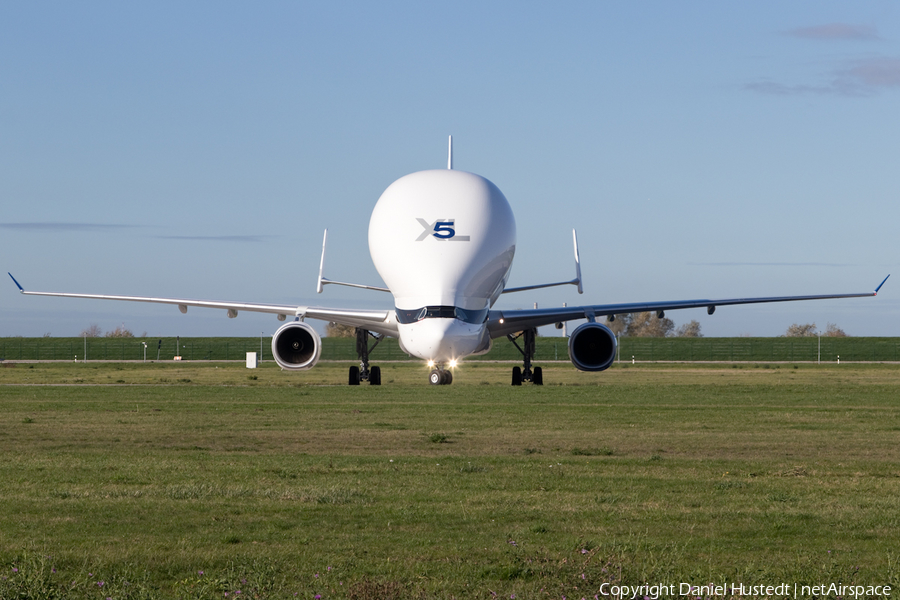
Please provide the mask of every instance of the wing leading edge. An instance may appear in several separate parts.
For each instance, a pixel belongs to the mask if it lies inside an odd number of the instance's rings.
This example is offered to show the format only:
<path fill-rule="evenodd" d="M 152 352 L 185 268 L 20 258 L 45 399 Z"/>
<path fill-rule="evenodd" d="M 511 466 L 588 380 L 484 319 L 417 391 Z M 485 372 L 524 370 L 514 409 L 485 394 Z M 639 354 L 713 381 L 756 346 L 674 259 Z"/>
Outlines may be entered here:
<path fill-rule="evenodd" d="M 875 296 L 890 276 L 889 274 L 872 292 L 860 293 L 772 297 L 716 299 L 699 299 L 693 300 L 595 305 L 541 309 L 491 311 L 488 324 L 491 337 L 496 338 L 520 331 L 564 321 L 583 319 L 593 320 L 597 317 L 640 312 L 662 312 L 668 310 L 695 308 L 707 308 L 708 313 L 712 314 L 718 306 L 796 301 L 851 298 Z"/>
<path fill-rule="evenodd" d="M 890 276 L 889 274 L 872 292 L 841 294 L 719 299 L 703 299 L 641 303 L 630 303 L 519 310 L 493 310 L 489 312 L 488 329 L 492 338 L 496 338 L 520 331 L 564 321 L 584 319 L 593 320 L 599 317 L 636 312 L 657 312 L 693 308 L 706 308 L 710 315 L 719 306 L 830 299 L 854 298 L 875 296 Z M 177 305 L 183 314 L 190 307 L 225 309 L 229 317 L 236 317 L 239 311 L 257 312 L 274 314 L 283 322 L 289 315 L 300 319 L 311 318 L 365 328 L 376 333 L 397 336 L 399 330 L 392 310 L 365 310 L 233 302 L 153 297 L 27 291 L 9 272 L 11 278 L 22 294 L 26 295 L 125 301 Z"/>
<path fill-rule="evenodd" d="M 253 303 L 245 303 L 204 300 L 132 296 L 26 291 L 23 287 L 9 272 L 8 274 L 23 295 L 110 300 L 176 305 L 183 314 L 190 307 L 209 308 L 226 310 L 229 317 L 234 318 L 241 311 L 275 314 L 281 322 L 290 316 L 302 319 L 309 318 L 326 321 L 330 321 L 353 326 L 362 326 L 373 332 L 389 335 L 397 335 L 397 327 L 392 311 L 382 310 L 364 310 Z"/>

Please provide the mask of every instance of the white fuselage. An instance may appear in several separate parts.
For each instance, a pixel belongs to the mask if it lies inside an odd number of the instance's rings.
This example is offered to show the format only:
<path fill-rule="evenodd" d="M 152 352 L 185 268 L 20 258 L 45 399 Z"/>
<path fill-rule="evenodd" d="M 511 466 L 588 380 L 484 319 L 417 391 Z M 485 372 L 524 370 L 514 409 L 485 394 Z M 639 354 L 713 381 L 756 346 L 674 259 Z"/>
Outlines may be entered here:
<path fill-rule="evenodd" d="M 369 224 L 369 248 L 376 268 L 394 297 L 400 342 L 406 351 L 420 358 L 442 364 L 488 349 L 490 342 L 485 324 L 488 310 L 498 298 L 507 282 L 515 251 L 516 229 L 513 213 L 503 193 L 489 180 L 471 173 L 447 169 L 417 172 L 401 178 L 388 187 L 376 204 Z"/>

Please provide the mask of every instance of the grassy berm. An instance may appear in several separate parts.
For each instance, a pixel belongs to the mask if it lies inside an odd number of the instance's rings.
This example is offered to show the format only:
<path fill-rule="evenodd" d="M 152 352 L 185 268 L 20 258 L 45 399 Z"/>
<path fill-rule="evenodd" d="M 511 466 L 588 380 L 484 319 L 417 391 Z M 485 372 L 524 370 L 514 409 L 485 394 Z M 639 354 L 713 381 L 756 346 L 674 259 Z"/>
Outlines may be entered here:
<path fill-rule="evenodd" d="M 900 368 L 888 365 L 620 365 L 600 374 L 577 373 L 569 364 L 545 364 L 544 387 L 509 386 L 510 364 L 482 363 L 463 365 L 451 386 L 429 387 L 422 365 L 384 363 L 382 387 L 344 385 L 348 363 L 324 364 L 305 374 L 283 373 L 270 364 L 250 371 L 240 363 L 0 364 L 0 598 L 201 598 L 595 598 L 605 584 L 710 584 L 889 585 L 900 595 Z"/>

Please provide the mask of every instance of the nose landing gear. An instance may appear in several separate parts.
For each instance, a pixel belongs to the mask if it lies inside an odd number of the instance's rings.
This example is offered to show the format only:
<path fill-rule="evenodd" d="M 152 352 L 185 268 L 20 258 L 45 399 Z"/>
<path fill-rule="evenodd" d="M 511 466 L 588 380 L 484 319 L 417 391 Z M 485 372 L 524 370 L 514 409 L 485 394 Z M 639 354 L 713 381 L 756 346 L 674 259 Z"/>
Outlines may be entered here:
<path fill-rule="evenodd" d="M 429 375 L 429 382 L 433 385 L 448 385 L 452 383 L 452 372 L 439 367 L 432 369 Z"/>
<path fill-rule="evenodd" d="M 537 330 L 533 328 L 521 332 L 515 336 L 511 334 L 506 337 L 513 343 L 523 356 L 523 367 L 513 367 L 512 374 L 512 386 L 521 386 L 523 381 L 529 381 L 535 385 L 543 385 L 542 372 L 542 367 L 535 367 L 532 370 L 532 361 L 535 351 L 535 341 Z M 523 344 L 524 348 L 520 347 L 516 340 L 524 337 Z"/>
<path fill-rule="evenodd" d="M 356 349 L 360 362 L 360 367 L 352 366 L 349 369 L 349 385 L 359 385 L 361 381 L 368 381 L 370 385 L 381 385 L 381 374 L 380 367 L 376 366 L 369 367 L 369 354 L 385 336 L 374 334 L 367 330 L 362 328 L 356 328 Z M 369 336 L 374 337 L 375 341 L 369 348 L 368 341 Z"/>

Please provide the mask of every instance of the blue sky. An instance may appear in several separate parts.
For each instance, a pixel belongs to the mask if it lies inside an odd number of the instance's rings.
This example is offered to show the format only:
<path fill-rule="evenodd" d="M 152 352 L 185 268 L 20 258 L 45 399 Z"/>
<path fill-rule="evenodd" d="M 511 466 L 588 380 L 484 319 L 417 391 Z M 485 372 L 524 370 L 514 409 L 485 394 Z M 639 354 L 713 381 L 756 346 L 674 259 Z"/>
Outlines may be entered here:
<path fill-rule="evenodd" d="M 381 285 L 367 252 L 369 213 L 384 188 L 408 172 L 446 166 L 446 136 L 454 135 L 455 167 L 484 175 L 504 191 L 517 217 L 518 245 L 510 286 L 522 286 L 572 276 L 570 228 L 578 228 L 585 283 L 583 297 L 569 287 L 504 296 L 498 306 L 509 308 L 584 303 L 869 291 L 898 266 L 900 95 L 900 8 L 891 2 L 807 2 L 483 3 L 175 3 L 2 3 L 0 16 L 0 263 L 34 290 L 147 295 L 337 306 L 390 306 L 386 294 L 333 287 L 314 294 L 323 229 L 329 228 L 328 277 Z M 219 312 L 121 303 L 22 297 L 9 280 L 0 290 L 0 336 L 76 335 L 89 324 L 155 335 L 270 335 L 279 324 L 272 316 L 243 313 L 234 320 Z M 900 280 L 890 279 L 876 299 L 805 303 L 671 313 L 676 325 L 697 318 L 705 335 L 778 335 L 794 322 L 836 323 L 852 335 L 900 335 Z"/>

